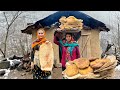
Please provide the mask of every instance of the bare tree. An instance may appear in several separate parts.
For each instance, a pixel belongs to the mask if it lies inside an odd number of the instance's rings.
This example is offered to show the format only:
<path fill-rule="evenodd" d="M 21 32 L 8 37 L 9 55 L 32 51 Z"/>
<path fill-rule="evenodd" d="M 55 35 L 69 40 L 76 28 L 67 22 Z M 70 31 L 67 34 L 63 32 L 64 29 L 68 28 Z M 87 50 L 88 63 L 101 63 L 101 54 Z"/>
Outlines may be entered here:
<path fill-rule="evenodd" d="M 117 26 L 116 25 L 117 29 L 116 27 L 117 31 L 116 29 L 117 35 L 116 34 L 117 37 L 117 41 L 118 49 L 117 47 L 119 54 L 120 52 L 120 32 L 119 28 L 120 20 L 120 12 L 118 11 L 116 11 L 115 16 L 116 20 L 115 23 Z"/>
<path fill-rule="evenodd" d="M 30 51 L 30 45 L 31 47 L 30 42 L 31 40 L 28 35 L 25 34 L 21 35 L 25 38 L 21 38 L 19 41 L 20 46 L 22 54 L 23 55 L 25 55 L 29 53 Z"/>
<path fill-rule="evenodd" d="M 118 50 L 120 53 L 120 38 L 119 40 L 120 35 L 119 26 L 119 22 L 118 24 Z"/>
<path fill-rule="evenodd" d="M 5 18 L 7 26 L 6 31 L 7 31 L 6 34 L 4 44 L 4 49 L 3 51 L 0 47 L 0 50 L 4 57 L 6 57 L 6 50 L 7 44 L 6 44 L 9 34 L 9 32 L 10 28 L 15 21 L 22 12 L 23 11 L 17 11 L 13 16 L 12 20 L 11 20 L 9 24 L 8 19 L 6 15 L 6 12 L 3 12 L 3 14 Z"/>

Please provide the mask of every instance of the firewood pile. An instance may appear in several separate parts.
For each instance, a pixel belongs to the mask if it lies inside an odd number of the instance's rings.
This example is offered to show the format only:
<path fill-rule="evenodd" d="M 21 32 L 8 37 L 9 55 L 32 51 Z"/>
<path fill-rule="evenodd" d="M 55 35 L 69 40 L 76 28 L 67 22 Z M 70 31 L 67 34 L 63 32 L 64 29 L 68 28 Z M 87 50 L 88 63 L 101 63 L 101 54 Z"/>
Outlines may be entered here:
<path fill-rule="evenodd" d="M 80 58 L 73 60 L 75 61 L 70 61 L 66 63 L 66 68 L 63 72 L 63 76 L 67 79 L 106 79 L 111 78 L 114 74 L 114 70 L 117 64 L 117 61 L 115 56 L 114 55 L 110 55 L 105 58 L 100 58 L 102 59 L 96 58 Z"/>
<path fill-rule="evenodd" d="M 13 55 L 13 56 L 8 58 L 11 60 L 18 59 L 22 59 L 24 57 L 18 57 L 20 56 Z"/>
<path fill-rule="evenodd" d="M 18 71 L 25 70 L 28 72 L 32 69 L 31 68 L 30 63 L 31 65 L 30 53 L 26 54 L 28 55 L 23 55 L 25 56 L 21 59 L 21 63 L 18 65 L 17 69 Z"/>
<path fill-rule="evenodd" d="M 120 63 L 120 54 L 118 53 L 116 54 L 116 58 L 118 61 L 118 66 Z"/>

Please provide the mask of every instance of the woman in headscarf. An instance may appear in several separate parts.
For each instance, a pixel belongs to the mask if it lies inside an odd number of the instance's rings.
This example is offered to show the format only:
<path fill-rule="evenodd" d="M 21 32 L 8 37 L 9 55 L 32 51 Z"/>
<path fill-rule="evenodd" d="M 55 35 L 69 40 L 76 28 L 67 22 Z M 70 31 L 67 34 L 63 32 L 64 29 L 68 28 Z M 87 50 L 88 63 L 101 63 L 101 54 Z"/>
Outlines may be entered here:
<path fill-rule="evenodd" d="M 52 43 L 48 41 L 45 37 L 45 32 L 44 28 L 40 28 L 39 30 L 38 28 L 37 34 L 37 38 L 32 44 L 31 61 L 32 59 L 31 64 L 31 68 L 33 72 L 33 79 L 49 79 L 51 78 L 51 74 L 53 66 L 53 58 L 54 60 L 53 50 Z"/>
<path fill-rule="evenodd" d="M 60 62 L 62 63 L 62 71 L 63 71 L 67 68 L 65 66 L 66 62 L 71 61 L 73 61 L 75 59 L 80 58 L 80 54 L 79 47 L 78 43 L 73 39 L 73 37 L 72 33 L 67 33 L 66 32 L 65 37 L 63 40 L 62 37 L 61 33 L 59 33 L 56 31 L 54 35 L 54 43 L 58 45 L 59 45 L 60 55 L 60 60 L 61 58 Z"/>

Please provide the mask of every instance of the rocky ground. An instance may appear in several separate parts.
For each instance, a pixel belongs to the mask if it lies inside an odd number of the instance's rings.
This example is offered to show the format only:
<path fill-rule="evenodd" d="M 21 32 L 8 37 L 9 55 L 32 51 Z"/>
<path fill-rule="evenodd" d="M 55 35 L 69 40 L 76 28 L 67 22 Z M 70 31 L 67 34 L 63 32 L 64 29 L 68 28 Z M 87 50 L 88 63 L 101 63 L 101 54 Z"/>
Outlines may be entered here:
<path fill-rule="evenodd" d="M 11 70 L 10 73 L 9 73 L 7 78 L 3 76 L 0 77 L 0 79 L 32 79 L 32 73 L 31 72 L 27 72 L 23 70 L 24 71 L 19 71 L 15 69 L 16 70 Z M 55 79 L 62 79 L 62 75 L 61 72 L 62 72 L 61 68 L 54 68 L 53 71 L 52 78 Z"/>
<path fill-rule="evenodd" d="M 32 79 L 32 76 L 31 72 L 19 71 L 18 72 L 15 68 L 15 70 L 11 70 L 7 78 L 1 77 L 0 78 L 1 79 Z M 62 79 L 62 75 L 61 72 L 62 72 L 61 68 L 54 68 L 53 71 L 52 78 L 55 79 Z M 111 79 L 120 79 L 120 71 L 119 70 L 115 70 L 115 74 L 114 75 Z"/>
<path fill-rule="evenodd" d="M 120 71 L 116 71 L 115 74 L 112 79 L 120 79 Z"/>
<path fill-rule="evenodd" d="M 120 71 L 118 70 L 116 70 L 114 76 L 113 75 L 112 79 L 120 79 Z"/>
<path fill-rule="evenodd" d="M 32 72 L 25 72 L 29 70 L 30 70 L 29 58 L 26 58 L 26 57 L 21 60 L 18 59 L 18 57 L 13 60 L 12 58 L 16 56 L 13 56 L 13 57 L 9 59 L 9 58 L 1 60 L 0 63 L 0 79 L 32 79 Z M 62 69 L 60 68 L 61 66 L 61 64 L 57 64 L 53 67 L 55 67 L 53 70 L 52 74 L 52 78 L 55 79 L 62 79 Z M 10 70 L 11 69 L 13 70 Z"/>
<path fill-rule="evenodd" d="M 32 79 L 32 73 L 30 72 L 26 72 L 25 70 L 19 71 L 15 69 L 14 70 L 10 70 L 10 73 L 6 76 L 8 77 L 2 76 L 1 75 L 0 79 Z M 61 75 L 62 71 L 62 70 L 59 66 L 58 68 L 54 68 L 53 71 L 52 75 L 52 79 L 62 79 L 62 73 Z M 115 70 L 115 72 L 113 76 L 114 77 L 109 78 L 112 79 L 120 79 L 120 66 L 118 66 Z M 9 73 L 9 70 L 8 71 Z"/>

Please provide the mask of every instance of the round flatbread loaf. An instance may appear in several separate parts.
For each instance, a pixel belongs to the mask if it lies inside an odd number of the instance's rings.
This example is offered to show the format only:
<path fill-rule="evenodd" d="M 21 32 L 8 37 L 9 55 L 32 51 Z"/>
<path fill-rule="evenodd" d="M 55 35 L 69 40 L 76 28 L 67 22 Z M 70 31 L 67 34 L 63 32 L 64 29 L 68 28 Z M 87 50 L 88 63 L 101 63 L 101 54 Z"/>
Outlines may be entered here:
<path fill-rule="evenodd" d="M 87 75 L 85 74 L 93 73 L 93 69 L 89 66 L 88 68 L 83 69 L 79 69 L 79 73 L 82 75 Z"/>
<path fill-rule="evenodd" d="M 66 69 L 65 72 L 68 77 L 71 77 L 78 74 L 79 72 L 79 70 L 75 64 L 69 64 L 71 65 L 66 65 Z"/>
<path fill-rule="evenodd" d="M 89 60 L 91 62 L 97 60 L 95 59 L 100 59 L 96 57 L 90 57 Z"/>
<path fill-rule="evenodd" d="M 53 47 L 51 42 L 47 42 L 49 43 L 44 43 L 40 46 L 39 51 L 39 56 L 38 54 L 40 62 L 41 70 L 50 71 L 52 71 L 54 59 L 54 54 Z"/>
<path fill-rule="evenodd" d="M 110 61 L 109 59 L 97 59 L 94 61 L 90 62 L 90 66 L 94 69 L 98 69 L 104 65 L 106 63 Z"/>
<path fill-rule="evenodd" d="M 83 69 L 89 67 L 90 62 L 89 61 L 88 59 L 84 58 L 81 58 L 74 60 L 74 62 L 79 69 Z"/>

